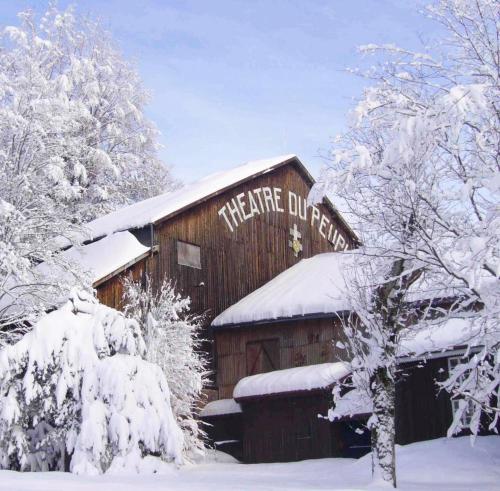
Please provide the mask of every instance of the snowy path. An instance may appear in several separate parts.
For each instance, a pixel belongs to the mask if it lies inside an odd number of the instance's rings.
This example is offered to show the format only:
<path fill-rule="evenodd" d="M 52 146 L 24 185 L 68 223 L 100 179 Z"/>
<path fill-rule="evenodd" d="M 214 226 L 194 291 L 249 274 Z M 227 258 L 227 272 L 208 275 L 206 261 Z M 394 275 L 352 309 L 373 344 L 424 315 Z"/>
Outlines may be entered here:
<path fill-rule="evenodd" d="M 343 459 L 328 459 L 307 461 L 295 463 L 247 465 L 228 463 L 213 463 L 189 466 L 178 471 L 170 467 L 165 475 L 109 475 L 97 477 L 85 477 L 59 473 L 20 473 L 0 471 L 0 491 L 130 491 L 134 490 L 155 491 L 166 490 L 181 491 L 227 491 L 254 490 L 258 491 L 301 490 L 305 491 L 322 490 L 365 490 L 375 491 L 377 487 L 368 485 L 370 464 L 369 457 L 358 461 Z M 399 489 L 411 491 L 466 491 L 500 491 L 500 437 L 479 437 L 475 446 L 471 449 L 468 438 L 448 440 L 442 439 L 401 447 L 398 452 L 399 478 Z"/>

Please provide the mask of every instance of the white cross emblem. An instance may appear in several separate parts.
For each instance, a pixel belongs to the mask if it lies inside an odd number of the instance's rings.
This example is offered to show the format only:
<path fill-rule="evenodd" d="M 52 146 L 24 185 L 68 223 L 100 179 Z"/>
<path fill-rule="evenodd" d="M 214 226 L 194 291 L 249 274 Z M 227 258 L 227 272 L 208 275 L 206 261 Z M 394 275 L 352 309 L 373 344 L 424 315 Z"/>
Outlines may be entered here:
<path fill-rule="evenodd" d="M 303 248 L 302 245 L 299 240 L 302 236 L 300 232 L 298 231 L 296 223 L 295 225 L 294 223 L 293 228 L 290 229 L 290 234 L 292 238 L 293 239 L 289 240 L 289 245 L 293 250 L 295 257 L 298 257 L 299 253 L 301 252 Z"/>

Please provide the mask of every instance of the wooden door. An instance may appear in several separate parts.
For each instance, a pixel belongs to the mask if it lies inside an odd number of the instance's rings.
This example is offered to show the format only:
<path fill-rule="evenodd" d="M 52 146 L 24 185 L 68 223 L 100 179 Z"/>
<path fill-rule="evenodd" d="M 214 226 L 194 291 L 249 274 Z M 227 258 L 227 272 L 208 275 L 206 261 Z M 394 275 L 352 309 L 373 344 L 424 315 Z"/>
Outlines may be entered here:
<path fill-rule="evenodd" d="M 274 339 L 260 340 L 247 343 L 246 348 L 246 358 L 247 376 L 248 376 L 280 369 L 279 358 L 279 338 Z"/>

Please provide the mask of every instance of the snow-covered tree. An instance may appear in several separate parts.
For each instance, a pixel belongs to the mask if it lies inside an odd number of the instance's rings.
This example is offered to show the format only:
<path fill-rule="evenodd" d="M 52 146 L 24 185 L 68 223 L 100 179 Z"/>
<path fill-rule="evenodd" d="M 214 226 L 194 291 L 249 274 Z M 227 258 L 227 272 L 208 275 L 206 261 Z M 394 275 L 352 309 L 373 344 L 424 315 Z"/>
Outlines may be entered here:
<path fill-rule="evenodd" d="M 329 411 L 329 418 L 333 421 L 340 416 L 344 417 L 346 392 L 355 391 L 356 397 L 369 402 L 362 407 L 363 412 L 368 412 L 370 405 L 372 414 L 368 421 L 367 426 L 371 433 L 373 479 L 389 482 L 396 487 L 395 421 L 396 413 L 396 385 L 401 374 L 398 371 L 398 358 L 409 327 L 417 316 L 430 316 L 430 308 L 422 315 L 421 305 L 411 301 L 412 288 L 422 275 L 422 269 L 413 267 L 413 263 L 406 259 L 392 259 L 381 256 L 376 258 L 365 256 L 365 250 L 361 249 L 346 254 L 352 255 L 352 261 L 346 261 L 342 272 L 346 285 L 346 298 L 348 314 L 338 316 L 344 331 L 343 341 L 340 346 L 346 350 L 345 356 L 350 370 L 350 377 L 334 388 L 334 408 Z M 351 394 L 347 398 L 353 398 Z M 338 408 L 342 414 L 338 414 Z"/>
<path fill-rule="evenodd" d="M 391 45 L 362 47 L 363 53 L 375 53 L 382 62 L 362 74 L 370 84 L 356 108 L 350 130 L 335 140 L 330 164 L 322 179 L 322 189 L 328 189 L 341 198 L 345 209 L 361 236 L 366 256 L 385 258 L 389 264 L 407 263 L 413 271 L 421 269 L 432 277 L 431 296 L 455 298 L 450 309 L 441 311 L 443 321 L 450 316 L 475 316 L 475 324 L 481 334 L 475 341 L 483 347 L 479 353 L 463 358 L 468 361 L 458 366 L 444 386 L 455 397 L 464 397 L 465 401 L 456 415 L 449 433 L 461 430 L 463 420 L 460 413 L 473 407 L 470 429 L 474 434 L 479 429 L 481 410 L 491 417 L 490 428 L 494 429 L 499 419 L 500 353 L 500 212 L 500 112 L 500 58 L 499 3 L 493 0 L 440 0 L 428 9 L 427 14 L 441 25 L 444 36 L 422 53 L 415 53 Z M 380 275 L 371 288 L 386 284 L 386 276 Z"/>
<path fill-rule="evenodd" d="M 54 249 L 62 242 L 55 237 L 73 237 L 79 225 L 123 205 L 155 195 L 171 188 L 174 184 L 169 171 L 158 159 L 158 132 L 143 112 L 148 97 L 134 68 L 124 60 L 107 33 L 94 21 L 76 16 L 71 8 L 61 12 L 52 5 L 39 20 L 31 10 L 19 13 L 20 25 L 0 28 L 0 305 L 4 296 L 20 305 L 4 316 L 0 307 L 0 326 L 28 318 L 29 311 L 43 310 L 45 285 L 37 286 L 40 279 L 33 275 L 33 266 L 42 261 L 54 261 Z"/>
<path fill-rule="evenodd" d="M 201 318 L 189 315 L 190 299 L 177 293 L 173 284 L 166 279 L 156 291 L 148 276 L 144 286 L 130 280 L 125 280 L 124 296 L 125 312 L 139 322 L 146 344 L 146 359 L 162 368 L 170 387 L 172 409 L 175 417 L 184 435 L 184 452 L 189 459 L 204 450 L 205 434 L 196 415 L 197 409 L 202 398 L 202 391 L 207 374 L 207 362 L 201 345 L 203 341 L 201 334 Z"/>
<path fill-rule="evenodd" d="M 19 341 L 0 350 L 0 468 L 18 470 L 70 470 L 75 473 L 100 474 L 125 460 L 129 465 L 140 466 L 141 458 L 150 455 L 159 456 L 166 461 L 182 462 L 183 436 L 172 414 L 168 384 L 162 371 L 157 365 L 144 360 L 145 345 L 137 322 L 110 308 L 100 304 L 89 294 L 73 292 L 69 301 L 61 308 L 42 317 L 32 330 Z"/>

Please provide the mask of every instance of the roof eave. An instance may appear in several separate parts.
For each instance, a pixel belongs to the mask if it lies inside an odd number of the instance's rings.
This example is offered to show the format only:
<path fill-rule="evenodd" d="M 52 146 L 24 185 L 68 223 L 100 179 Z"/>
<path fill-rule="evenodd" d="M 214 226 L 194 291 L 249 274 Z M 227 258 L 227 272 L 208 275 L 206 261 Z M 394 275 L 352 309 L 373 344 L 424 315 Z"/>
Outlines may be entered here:
<path fill-rule="evenodd" d="M 211 325 L 210 327 L 214 330 L 231 329 L 246 328 L 259 325 L 292 322 L 303 320 L 328 319 L 329 318 L 342 318 L 350 312 L 346 310 L 341 310 L 339 311 L 324 313 L 320 313 L 300 314 L 292 316 L 267 319 L 261 319 L 254 321 L 235 323 L 230 323 L 218 325 Z"/>
<path fill-rule="evenodd" d="M 291 391 L 277 392 L 266 394 L 260 394 L 249 396 L 235 397 L 234 400 L 241 404 L 250 403 L 260 401 L 263 399 L 267 400 L 294 397 L 306 397 L 312 395 L 319 395 L 323 393 L 326 395 L 330 396 L 334 385 L 333 383 L 327 386 L 308 389 L 295 390 Z"/>
<path fill-rule="evenodd" d="M 157 225 L 182 213 L 223 193 L 231 189 L 254 179 L 262 175 L 264 175 L 279 168 L 290 163 L 294 162 L 301 167 L 308 177 L 310 179 L 314 182 L 314 180 L 297 156 L 294 156 L 282 161 L 267 168 L 230 184 L 198 200 L 194 201 L 175 211 L 153 221 L 153 225 Z"/>
<path fill-rule="evenodd" d="M 119 274 L 147 257 L 151 254 L 151 248 L 145 252 L 133 259 L 111 272 L 101 278 L 98 279 L 93 282 L 93 288 L 96 288 L 115 276 Z"/>

